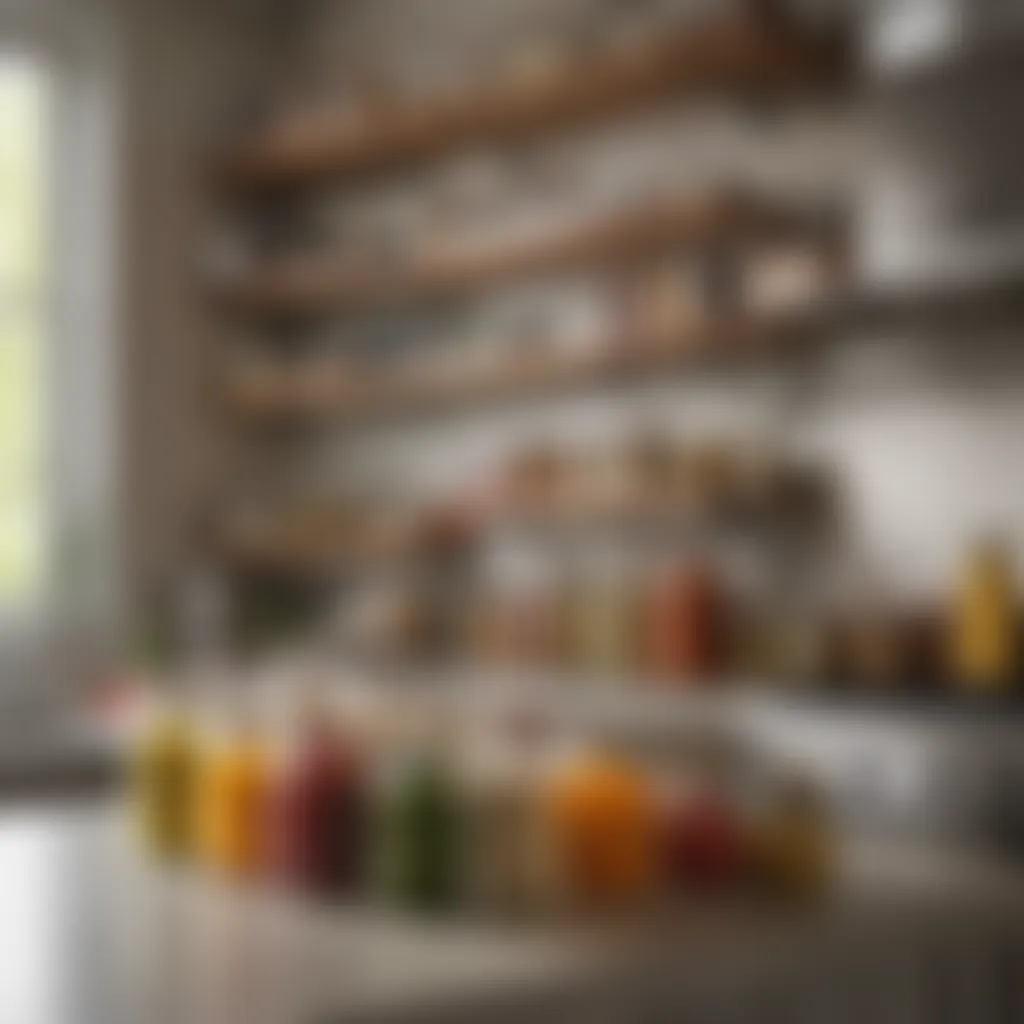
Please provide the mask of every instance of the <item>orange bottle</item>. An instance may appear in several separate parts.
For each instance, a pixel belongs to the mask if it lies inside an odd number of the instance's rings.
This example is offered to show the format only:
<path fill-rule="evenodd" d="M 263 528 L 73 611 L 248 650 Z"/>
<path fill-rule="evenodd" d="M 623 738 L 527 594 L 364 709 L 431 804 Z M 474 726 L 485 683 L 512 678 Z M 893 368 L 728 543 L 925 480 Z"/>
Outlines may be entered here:
<path fill-rule="evenodd" d="M 201 776 L 199 807 L 199 847 L 204 861 L 213 868 L 235 877 L 249 877 L 259 872 L 264 862 L 265 822 L 270 781 L 270 763 L 265 745 L 257 733 L 249 727 L 214 741 L 207 756 Z"/>
<path fill-rule="evenodd" d="M 609 755 L 589 755 L 559 772 L 553 783 L 551 807 L 562 874 L 574 900 L 590 905 L 619 905 L 639 901 L 649 892 L 656 873 L 655 822 L 652 798 L 644 779 L 628 762 Z"/>

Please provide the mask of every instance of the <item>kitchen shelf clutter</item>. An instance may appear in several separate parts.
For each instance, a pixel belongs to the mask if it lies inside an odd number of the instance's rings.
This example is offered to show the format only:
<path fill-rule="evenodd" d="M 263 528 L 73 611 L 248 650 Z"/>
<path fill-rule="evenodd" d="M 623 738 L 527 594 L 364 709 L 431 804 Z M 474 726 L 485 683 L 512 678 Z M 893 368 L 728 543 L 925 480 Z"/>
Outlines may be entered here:
<path fill-rule="evenodd" d="M 823 232 L 810 216 L 755 197 L 717 190 L 670 195 L 602 215 L 569 213 L 555 218 L 547 215 L 517 222 L 490 222 L 467 237 L 426 237 L 389 256 L 367 259 L 364 249 L 352 254 L 302 254 L 274 260 L 224 283 L 217 293 L 233 309 L 264 316 L 306 315 L 370 310 L 394 305 L 443 300 L 519 279 L 625 264 L 665 252 L 692 252 L 728 246 L 766 247 Z"/>
<path fill-rule="evenodd" d="M 845 43 L 748 5 L 739 12 L 713 15 L 669 33 L 625 45 L 612 43 L 580 53 L 554 51 L 532 52 L 515 60 L 494 80 L 437 96 L 394 95 L 380 88 L 366 96 L 273 113 L 235 147 L 219 170 L 224 189 L 237 194 L 308 186 L 347 175 L 380 172 L 462 147 L 512 140 L 634 111 L 665 100 L 714 98 L 729 94 L 754 99 L 820 91 L 847 81 L 850 63 Z"/>
<path fill-rule="evenodd" d="M 250 428 L 304 428 L 315 441 L 355 443 L 355 429 L 470 409 L 479 414 L 536 398 L 554 401 L 632 382 L 666 382 L 765 367 L 820 347 L 839 315 L 850 265 L 849 218 L 834 202 L 789 196 L 734 174 L 686 176 L 662 153 L 649 177 L 636 154 L 596 175 L 580 174 L 580 161 L 563 151 L 508 150 L 528 141 L 580 141 L 577 129 L 614 116 L 677 109 L 681 100 L 812 98 L 850 80 L 850 38 L 818 30 L 771 3 L 747 2 L 672 27 L 578 52 L 531 47 L 488 81 L 432 95 L 355 88 L 338 101 L 280 105 L 227 154 L 219 169 L 225 202 L 243 241 L 213 266 L 210 295 L 243 338 L 226 347 L 215 391 L 221 410 L 247 441 Z M 405 666 L 435 662 L 438 649 L 484 665 L 532 643 L 526 619 L 561 621 L 552 592 L 576 584 L 637 548 L 643 565 L 614 613 L 616 583 L 593 581 L 595 635 L 605 631 L 610 660 L 625 657 L 641 618 L 662 635 L 665 659 L 678 657 L 687 609 L 712 617 L 728 602 L 707 548 L 749 546 L 760 593 L 749 602 L 764 611 L 780 593 L 808 603 L 804 569 L 837 536 L 840 502 L 830 474 L 761 438 L 744 451 L 736 440 L 678 439 L 658 432 L 603 450 L 514 452 L 508 464 L 430 495 L 337 493 L 314 486 L 269 500 L 220 503 L 210 547 L 244 588 L 312 583 L 338 596 L 345 649 L 375 656 L 384 648 Z M 488 566 L 510 545 L 533 549 L 522 562 L 575 562 L 550 593 L 489 594 Z M 702 657 L 719 658 L 724 626 L 717 621 L 694 625 Z M 674 674 L 674 668 L 604 665 L 607 674 Z M 606 553 L 571 554 L 589 541 Z M 641 608 L 652 602 L 663 610 L 648 620 Z M 581 655 L 579 675 L 597 667 Z M 723 673 L 700 663 L 695 675 Z M 914 674 L 904 662 L 889 675 Z"/>
<path fill-rule="evenodd" d="M 222 393 L 224 409 L 234 422 L 247 427 L 284 428 L 329 423 L 352 425 L 445 415 L 461 410 L 492 410 L 500 406 L 656 380 L 697 378 L 703 373 L 773 365 L 786 356 L 805 351 L 820 335 L 814 309 L 807 312 L 758 318 L 735 316 L 666 335 L 655 330 L 645 335 L 635 331 L 588 340 L 586 345 L 559 348 L 546 339 L 532 339 L 526 344 L 507 345 L 473 368 L 441 351 L 432 366 L 396 358 L 395 365 L 334 355 L 299 362 L 253 357 L 239 361 L 225 374 Z"/>
<path fill-rule="evenodd" d="M 486 472 L 468 475 L 460 486 L 425 503 L 335 493 L 301 497 L 263 510 L 251 501 L 224 519 L 221 543 L 227 557 L 253 577 L 348 577 L 349 584 L 318 636 L 347 663 L 371 674 L 444 673 L 515 679 L 555 678 L 574 691 L 585 681 L 636 690 L 733 687 L 743 679 L 770 681 L 784 694 L 843 693 L 897 699 L 914 695 L 989 699 L 1012 693 L 1024 669 L 1017 643 L 1019 601 L 1008 554 L 996 544 L 980 545 L 966 558 L 959 582 L 947 593 L 909 600 L 880 584 L 854 591 L 823 592 L 819 570 L 842 541 L 845 510 L 841 485 L 827 465 L 766 445 L 646 434 L 623 445 L 566 447 L 539 444 L 514 451 Z"/>
<path fill-rule="evenodd" d="M 370 264 L 363 251 L 351 259 L 299 256 L 227 286 L 229 301 L 266 316 L 350 314 L 338 332 L 343 343 L 317 355 L 252 348 L 227 360 L 222 390 L 225 406 L 243 422 L 360 418 L 566 392 L 622 379 L 636 379 L 768 356 L 806 340 L 821 325 L 818 316 L 843 276 L 846 250 L 843 227 L 834 216 L 792 208 L 751 195 L 719 189 L 679 194 L 608 213 L 537 218 L 519 230 L 491 223 L 476 240 L 428 241 L 407 255 L 393 255 L 390 270 Z M 578 315 L 567 321 L 557 303 L 504 323 L 464 317 L 430 344 L 380 346 L 367 315 L 410 306 L 467 299 L 508 285 L 550 285 L 552 276 L 569 278 L 576 284 Z"/>
<path fill-rule="evenodd" d="M 224 514 L 218 536 L 223 551 L 235 562 L 256 569 L 296 573 L 368 570 L 465 554 L 473 546 L 484 548 L 499 534 L 529 535 L 535 539 L 566 540 L 593 535 L 668 537 L 767 532 L 810 535 L 825 535 L 836 510 L 835 486 L 821 469 L 763 445 L 743 447 L 729 441 L 682 440 L 659 432 L 632 437 L 624 444 L 571 449 L 539 444 L 516 449 L 487 470 L 474 474 L 450 492 L 420 502 L 323 490 L 261 505 L 251 500 Z"/>

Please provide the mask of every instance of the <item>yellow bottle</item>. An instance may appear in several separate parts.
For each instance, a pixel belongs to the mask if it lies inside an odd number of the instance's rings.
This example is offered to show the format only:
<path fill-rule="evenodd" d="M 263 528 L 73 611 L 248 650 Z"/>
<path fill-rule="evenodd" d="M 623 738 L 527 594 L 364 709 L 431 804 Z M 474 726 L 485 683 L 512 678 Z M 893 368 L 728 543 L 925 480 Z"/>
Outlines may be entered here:
<path fill-rule="evenodd" d="M 250 877 L 258 873 L 264 865 L 269 793 L 271 784 L 270 759 L 264 742 L 253 729 L 243 728 L 231 734 L 214 739 L 208 749 L 201 773 L 196 823 L 198 842 L 203 861 L 215 870 L 234 877 Z"/>
<path fill-rule="evenodd" d="M 954 607 L 952 625 L 952 662 L 956 681 L 969 689 L 993 691 L 1006 689 L 1013 683 L 1017 665 L 1017 613 L 1010 559 L 1006 550 L 997 544 L 990 543 L 978 547 L 964 567 Z"/>
<path fill-rule="evenodd" d="M 147 732 L 136 753 L 133 776 L 134 798 L 138 823 L 144 844 L 151 853 L 163 859 L 174 859 L 186 856 L 192 852 L 194 811 L 199 755 L 194 728 L 184 713 L 173 709 L 163 715 Z"/>
<path fill-rule="evenodd" d="M 759 880 L 773 896 L 803 903 L 819 898 L 827 892 L 837 873 L 837 855 L 835 839 L 820 799 L 811 784 L 800 776 L 791 778 L 783 785 L 774 809 L 755 831 L 754 862 Z"/>

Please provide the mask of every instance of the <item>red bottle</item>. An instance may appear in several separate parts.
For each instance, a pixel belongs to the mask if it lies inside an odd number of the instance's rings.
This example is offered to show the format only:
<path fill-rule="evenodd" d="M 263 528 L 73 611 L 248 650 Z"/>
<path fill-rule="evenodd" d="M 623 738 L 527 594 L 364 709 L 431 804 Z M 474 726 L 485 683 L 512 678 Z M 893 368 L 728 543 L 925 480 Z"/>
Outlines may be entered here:
<path fill-rule="evenodd" d="M 699 892 L 721 891 L 738 882 L 744 869 L 746 857 L 746 839 L 739 820 L 723 799 L 712 791 L 702 790 L 686 795 L 678 795 L 668 801 L 664 808 L 662 843 L 665 874 L 671 885 Z"/>
<path fill-rule="evenodd" d="M 705 681 L 721 674 L 727 666 L 728 642 L 728 601 L 715 574 L 705 565 L 670 569 L 656 579 L 649 594 L 646 629 L 646 660 L 649 671 L 655 679 L 685 679 Z"/>
<path fill-rule="evenodd" d="M 363 774 L 354 752 L 329 722 L 317 721 L 303 729 L 300 743 L 284 772 L 278 796 L 274 827 L 277 867 L 284 877 L 299 888 L 315 893 L 340 896 L 353 895 L 362 883 L 366 833 L 366 796 Z"/>

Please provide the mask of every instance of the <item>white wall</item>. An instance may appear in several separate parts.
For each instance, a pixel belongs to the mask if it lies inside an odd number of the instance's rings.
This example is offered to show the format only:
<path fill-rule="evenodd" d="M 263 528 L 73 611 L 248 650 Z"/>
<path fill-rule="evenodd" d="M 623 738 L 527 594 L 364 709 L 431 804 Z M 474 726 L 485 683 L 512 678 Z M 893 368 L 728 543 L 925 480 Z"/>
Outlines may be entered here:
<path fill-rule="evenodd" d="M 311 469 L 315 477 L 345 476 L 353 467 L 386 476 L 399 464 L 402 477 L 437 487 L 484 464 L 510 440 L 551 429 L 569 439 L 615 429 L 615 418 L 773 433 L 827 453 L 842 469 L 850 507 L 851 548 L 900 590 L 918 593 L 943 589 L 964 547 L 980 531 L 1006 534 L 1024 563 L 1024 484 L 1014 470 L 1017 442 L 1024 439 L 1024 357 L 1016 358 L 1012 327 L 913 338 L 891 331 L 857 337 L 857 346 L 837 346 L 812 389 L 778 376 L 745 375 L 740 383 L 647 387 L 633 400 L 600 397 L 539 405 L 486 418 L 471 415 L 454 425 L 398 428 L 360 447 L 327 448 Z M 900 60 L 937 58 L 938 47 L 994 38 L 1018 24 L 1021 4 L 988 3 L 983 18 L 972 4 L 891 2 L 868 7 L 865 32 L 880 73 L 863 101 L 840 109 L 801 109 L 764 118 L 731 111 L 679 109 L 627 127 L 584 134 L 575 171 L 580 183 L 611 170 L 623 188 L 641 195 L 653 180 L 748 181 L 785 195 L 817 200 L 846 195 L 851 201 L 863 277 L 884 283 L 927 280 L 1010 263 L 1024 256 L 1024 143 L 1009 126 L 1024 102 L 1024 61 L 979 60 L 952 74 L 893 78 Z M 447 79 L 473 81 L 516 39 L 543 39 L 549 30 L 566 34 L 600 4 L 579 0 L 543 4 L 429 3 L 353 0 L 326 6 L 326 17 L 315 23 L 306 70 L 311 76 L 418 80 L 442 69 Z M 371 204 L 378 196 L 371 187 L 358 201 Z M 401 180 L 379 193 L 401 190 Z"/>
<path fill-rule="evenodd" d="M 1017 468 L 1024 435 L 1024 351 L 1018 340 L 1022 327 L 1011 322 L 998 329 L 879 330 L 836 348 L 808 374 L 744 374 L 739 381 L 648 386 L 631 398 L 601 396 L 392 431 L 370 438 L 349 436 L 323 448 L 309 470 L 314 477 L 350 479 L 359 474 L 396 475 L 440 488 L 482 466 L 509 441 L 549 430 L 563 437 L 591 438 L 625 420 L 673 422 L 684 428 L 767 432 L 823 453 L 840 465 L 848 504 L 851 548 L 860 562 L 900 593 L 941 594 L 965 545 L 982 530 L 1008 536 L 1024 569 L 1024 477 Z M 599 132 L 596 143 L 606 157 L 580 159 L 581 177 L 611 163 L 641 191 L 647 154 L 666 156 L 674 178 L 731 179 L 737 167 L 755 181 L 803 196 L 845 193 L 853 199 L 862 272 L 868 281 L 907 281 L 1015 262 L 1024 240 L 1024 144 L 1015 128 L 1024 100 L 1024 48 L 998 59 L 969 60 L 950 76 L 939 73 L 942 47 L 997 43 L 1004 54 L 1009 32 L 1024 28 L 1020 4 L 895 0 L 868 5 L 867 35 L 878 70 L 903 72 L 903 85 L 875 83 L 857 110 L 795 113 L 782 119 L 680 111 L 624 132 Z M 887 721 L 823 715 L 765 717 L 760 733 L 778 752 L 815 758 L 849 796 L 860 785 L 877 812 L 977 835 L 993 827 L 994 804 L 1011 798 L 1024 777 L 1013 727 L 997 741 L 985 726 L 939 725 L 912 717 Z M 351 0 L 325 6 L 326 18 L 313 24 L 306 72 L 333 80 L 347 74 L 427 76 L 439 67 L 452 80 L 487 74 L 498 50 L 514 38 L 542 36 L 546 26 L 565 26 L 595 5 L 584 0 L 510 4 L 472 0 L 442 5 L 412 0 Z M 909 76 L 907 60 L 932 60 L 929 75 Z"/>

